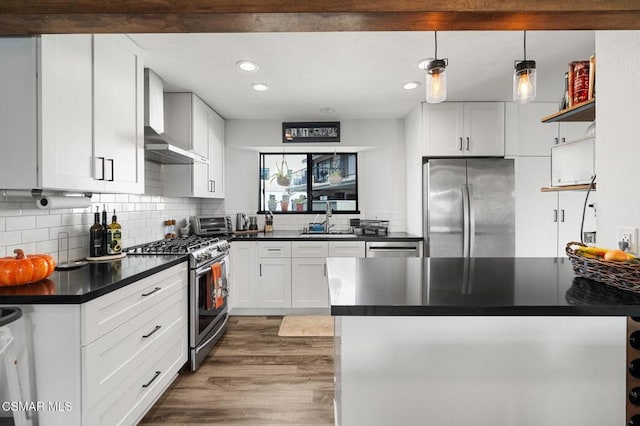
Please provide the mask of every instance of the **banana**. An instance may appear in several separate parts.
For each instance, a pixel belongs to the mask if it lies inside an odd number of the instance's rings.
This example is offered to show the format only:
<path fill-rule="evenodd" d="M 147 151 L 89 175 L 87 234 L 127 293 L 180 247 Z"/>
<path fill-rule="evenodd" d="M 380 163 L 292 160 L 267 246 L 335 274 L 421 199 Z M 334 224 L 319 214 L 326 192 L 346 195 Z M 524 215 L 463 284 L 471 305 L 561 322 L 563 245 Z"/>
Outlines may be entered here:
<path fill-rule="evenodd" d="M 596 257 L 603 257 L 604 255 L 609 249 L 597 247 L 582 246 L 578 246 L 577 250 L 576 248 L 576 253 L 579 254 L 584 255 L 588 254 L 592 255 Z M 591 256 L 587 256 L 585 257 L 589 257 Z"/>

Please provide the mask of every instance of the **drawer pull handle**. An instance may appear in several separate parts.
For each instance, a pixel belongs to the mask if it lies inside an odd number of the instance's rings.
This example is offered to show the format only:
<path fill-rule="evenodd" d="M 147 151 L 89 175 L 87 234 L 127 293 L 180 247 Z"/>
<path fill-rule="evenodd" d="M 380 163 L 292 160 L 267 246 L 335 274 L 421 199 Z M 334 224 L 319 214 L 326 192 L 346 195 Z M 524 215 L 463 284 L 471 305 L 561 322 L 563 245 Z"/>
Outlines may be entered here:
<path fill-rule="evenodd" d="M 156 287 L 156 288 L 148 293 L 144 293 L 140 296 L 145 297 L 157 292 L 158 291 L 162 289 L 160 287 Z"/>
<path fill-rule="evenodd" d="M 142 388 L 146 388 L 150 386 L 157 378 L 161 373 L 161 371 L 156 371 L 154 376 L 150 381 L 145 384 L 142 385 Z"/>
<path fill-rule="evenodd" d="M 279 252 L 282 250 L 279 248 L 268 248 L 267 251 L 275 251 Z"/>
<path fill-rule="evenodd" d="M 157 325 L 151 332 L 147 334 L 142 336 L 142 338 L 147 338 L 149 337 L 158 331 L 162 327 L 159 325 Z"/>

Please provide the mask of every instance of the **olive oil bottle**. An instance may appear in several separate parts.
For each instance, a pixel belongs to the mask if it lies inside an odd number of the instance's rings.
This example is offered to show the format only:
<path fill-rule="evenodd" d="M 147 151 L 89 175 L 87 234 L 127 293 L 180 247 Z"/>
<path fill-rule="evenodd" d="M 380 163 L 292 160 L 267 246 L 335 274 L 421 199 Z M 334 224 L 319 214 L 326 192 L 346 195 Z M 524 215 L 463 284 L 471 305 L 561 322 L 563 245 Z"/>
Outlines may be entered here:
<path fill-rule="evenodd" d="M 122 240 L 121 225 L 117 222 L 117 218 L 115 210 L 114 210 L 112 218 L 112 223 L 108 225 L 107 232 L 107 254 L 117 254 L 121 253 L 122 249 Z"/>
<path fill-rule="evenodd" d="M 105 255 L 104 239 L 105 231 L 104 227 L 100 223 L 100 216 L 99 207 L 96 208 L 96 213 L 94 213 L 94 224 L 90 228 L 89 257 L 99 257 Z"/>

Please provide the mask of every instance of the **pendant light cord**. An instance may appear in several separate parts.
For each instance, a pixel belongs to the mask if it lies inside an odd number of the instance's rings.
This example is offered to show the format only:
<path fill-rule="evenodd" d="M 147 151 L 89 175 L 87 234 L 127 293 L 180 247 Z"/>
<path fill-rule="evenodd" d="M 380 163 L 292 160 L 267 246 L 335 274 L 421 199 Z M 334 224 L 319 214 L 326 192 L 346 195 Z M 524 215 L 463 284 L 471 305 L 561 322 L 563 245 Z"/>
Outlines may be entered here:
<path fill-rule="evenodd" d="M 526 29 L 524 32 L 524 43 L 523 41 L 524 47 L 524 61 L 526 61 L 526 56 L 527 58 L 526 51 Z"/>
<path fill-rule="evenodd" d="M 437 31 L 434 31 L 435 47 L 435 58 L 433 58 L 437 60 Z"/>

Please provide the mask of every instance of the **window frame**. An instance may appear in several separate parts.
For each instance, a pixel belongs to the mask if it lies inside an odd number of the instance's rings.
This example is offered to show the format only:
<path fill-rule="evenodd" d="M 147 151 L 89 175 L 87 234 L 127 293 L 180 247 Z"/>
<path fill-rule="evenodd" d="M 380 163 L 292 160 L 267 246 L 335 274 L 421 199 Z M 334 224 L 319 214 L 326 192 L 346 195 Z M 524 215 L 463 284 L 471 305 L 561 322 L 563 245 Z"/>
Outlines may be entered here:
<path fill-rule="evenodd" d="M 265 156 L 276 155 L 280 156 L 295 155 L 304 155 L 308 158 L 306 162 L 307 166 L 306 181 L 307 194 L 306 205 L 307 209 L 301 212 L 297 211 L 272 211 L 271 214 L 286 215 L 305 215 L 323 213 L 323 210 L 310 210 L 313 201 L 312 197 L 313 191 L 312 183 L 313 177 L 312 171 L 313 167 L 313 156 L 320 155 L 336 155 L 336 152 L 326 152 L 284 152 L 280 153 L 270 152 L 259 152 L 258 163 L 258 208 L 256 214 L 265 214 L 270 210 L 261 210 L 260 206 L 267 206 L 267 203 L 265 191 L 260 174 L 264 164 L 264 160 Z M 359 181 L 358 158 L 358 152 L 340 152 L 339 155 L 353 155 L 355 159 L 355 210 L 333 210 L 332 214 L 360 214 L 359 205 Z"/>

